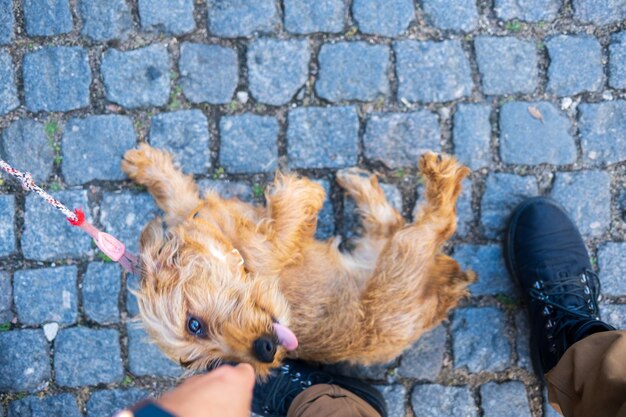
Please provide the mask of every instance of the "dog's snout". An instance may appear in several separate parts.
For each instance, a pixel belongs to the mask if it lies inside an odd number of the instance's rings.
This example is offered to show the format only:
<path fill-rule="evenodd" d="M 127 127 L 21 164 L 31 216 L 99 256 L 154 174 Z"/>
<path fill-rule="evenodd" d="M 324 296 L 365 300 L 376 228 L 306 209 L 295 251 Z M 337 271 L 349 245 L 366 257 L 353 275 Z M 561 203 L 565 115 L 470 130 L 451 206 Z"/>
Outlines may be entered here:
<path fill-rule="evenodd" d="M 272 363 L 277 349 L 277 343 L 272 336 L 263 336 L 254 341 L 253 348 L 255 355 L 260 362 L 267 363 Z"/>

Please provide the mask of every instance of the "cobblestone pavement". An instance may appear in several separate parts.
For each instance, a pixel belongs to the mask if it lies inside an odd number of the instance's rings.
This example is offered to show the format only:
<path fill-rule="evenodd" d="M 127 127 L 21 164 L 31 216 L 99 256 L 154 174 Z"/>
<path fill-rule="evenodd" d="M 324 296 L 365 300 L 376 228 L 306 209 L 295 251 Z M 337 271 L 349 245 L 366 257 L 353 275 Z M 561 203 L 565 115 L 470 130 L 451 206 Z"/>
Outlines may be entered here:
<path fill-rule="evenodd" d="M 527 195 L 551 195 L 565 206 L 580 226 L 604 285 L 603 316 L 611 323 L 626 328 L 626 188 L 626 1 L 620 0 L 59 0 L 0 0 L 0 127 L 2 157 L 26 170 L 68 205 L 85 207 L 89 218 L 136 249 L 139 230 L 157 212 L 149 195 L 128 181 L 118 167 L 121 155 L 142 140 L 172 150 L 185 171 L 194 174 L 202 185 L 251 201 L 261 201 L 262 189 L 276 168 L 293 169 L 318 179 L 330 196 L 320 218 L 319 237 L 355 234 L 354 203 L 343 196 L 334 179 L 335 169 L 356 165 L 378 170 L 391 201 L 408 217 L 422 194 L 415 161 L 425 149 L 454 153 L 473 170 L 459 203 L 459 229 L 449 249 L 463 264 L 475 268 L 482 279 L 472 287 L 472 297 L 393 363 L 367 368 L 334 367 L 376 383 L 388 399 L 392 416 L 555 416 L 544 400 L 544 385 L 534 376 L 529 356 L 528 324 L 515 287 L 509 280 L 501 259 L 500 236 L 508 211 Z M 0 188 L 0 416 L 107 416 L 115 409 L 173 386 L 182 371 L 146 342 L 144 332 L 131 319 L 138 310 L 128 288 L 138 283 L 100 255 L 86 236 L 68 226 L 61 216 L 7 179 Z"/>

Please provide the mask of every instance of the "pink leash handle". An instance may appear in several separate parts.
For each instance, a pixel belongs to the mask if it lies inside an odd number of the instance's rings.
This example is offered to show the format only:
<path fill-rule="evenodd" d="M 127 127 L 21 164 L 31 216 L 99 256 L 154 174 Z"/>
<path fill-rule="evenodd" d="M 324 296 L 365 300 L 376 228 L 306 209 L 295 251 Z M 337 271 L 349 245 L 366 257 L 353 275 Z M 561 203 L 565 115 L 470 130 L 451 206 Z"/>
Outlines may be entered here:
<path fill-rule="evenodd" d="M 120 241 L 111 235 L 101 231 L 85 220 L 85 216 L 83 211 L 75 208 L 75 215 L 78 220 L 67 219 L 70 223 L 86 232 L 94 241 L 99 249 L 114 262 L 118 262 L 124 269 L 133 274 L 139 274 L 138 264 L 139 264 L 137 256 L 127 251 L 125 245 Z"/>

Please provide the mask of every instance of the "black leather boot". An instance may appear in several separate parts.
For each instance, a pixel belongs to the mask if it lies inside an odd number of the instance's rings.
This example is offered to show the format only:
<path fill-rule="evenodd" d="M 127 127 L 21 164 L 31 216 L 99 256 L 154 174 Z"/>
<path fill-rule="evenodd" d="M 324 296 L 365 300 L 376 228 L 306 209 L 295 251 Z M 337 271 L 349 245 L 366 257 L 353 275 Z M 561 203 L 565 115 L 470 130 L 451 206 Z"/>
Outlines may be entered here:
<path fill-rule="evenodd" d="M 339 386 L 355 394 L 372 406 L 382 417 L 387 417 L 386 403 L 383 396 L 378 390 L 366 383 L 353 378 L 335 375 L 317 369 L 302 362 L 291 360 L 285 360 L 282 366 L 274 371 L 267 381 L 255 384 L 252 406 L 252 411 L 256 414 L 267 417 L 281 417 L 286 415 L 289 408 L 296 396 L 312 385 L 321 384 L 331 384 Z"/>
<path fill-rule="evenodd" d="M 504 256 L 509 272 L 519 284 L 528 306 L 531 331 L 531 351 L 535 369 L 541 376 L 554 367 L 568 347 L 587 336 L 600 331 L 616 330 L 611 326 L 601 321 L 597 303 L 600 291 L 600 281 L 593 271 L 585 245 L 579 232 L 562 207 L 552 200 L 544 197 L 535 197 L 522 202 L 512 213 L 505 239 Z"/>

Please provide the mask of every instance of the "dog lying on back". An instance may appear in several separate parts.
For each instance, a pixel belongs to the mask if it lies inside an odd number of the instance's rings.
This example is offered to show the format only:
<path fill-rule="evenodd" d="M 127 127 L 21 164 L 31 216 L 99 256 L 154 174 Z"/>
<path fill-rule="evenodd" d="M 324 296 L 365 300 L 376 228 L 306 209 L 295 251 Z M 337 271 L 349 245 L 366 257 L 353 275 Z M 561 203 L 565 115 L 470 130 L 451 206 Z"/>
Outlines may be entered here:
<path fill-rule="evenodd" d="M 426 201 L 415 214 L 415 221 L 408 225 L 386 199 L 376 177 L 363 169 L 351 168 L 337 172 L 337 181 L 355 200 L 362 218 L 364 232 L 351 253 L 340 253 L 337 238 L 322 242 L 314 239 L 318 214 L 325 198 L 323 187 L 308 179 L 279 173 L 266 192 L 267 207 L 256 207 L 235 199 L 223 199 L 211 191 L 201 200 L 192 177 L 183 175 L 167 152 L 142 144 L 139 149 L 127 151 L 122 164 L 123 170 L 137 183 L 146 186 L 164 213 L 164 218 L 151 221 L 141 234 L 142 281 L 137 293 L 141 319 L 150 336 L 170 358 L 193 370 L 202 370 L 221 361 L 249 362 L 260 377 L 266 376 L 285 356 L 324 363 L 343 361 L 364 364 L 387 362 L 397 356 L 424 333 L 438 324 L 467 292 L 467 287 L 475 278 L 472 272 L 462 271 L 456 261 L 440 252 L 443 243 L 453 235 L 456 227 L 455 203 L 461 189 L 461 181 L 470 171 L 451 157 L 427 153 L 420 158 L 419 166 L 425 182 Z"/>

